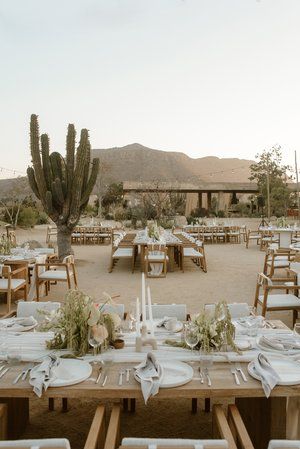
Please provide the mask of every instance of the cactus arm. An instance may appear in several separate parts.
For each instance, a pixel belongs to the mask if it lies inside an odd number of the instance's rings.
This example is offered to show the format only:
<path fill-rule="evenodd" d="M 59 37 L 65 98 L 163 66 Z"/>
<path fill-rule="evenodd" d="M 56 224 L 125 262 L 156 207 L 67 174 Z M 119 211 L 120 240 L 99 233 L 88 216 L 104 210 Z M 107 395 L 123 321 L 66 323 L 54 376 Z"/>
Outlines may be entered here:
<path fill-rule="evenodd" d="M 73 179 L 74 168 L 75 156 L 75 145 L 76 133 L 75 129 L 74 124 L 68 124 L 68 129 L 66 143 L 66 157 L 67 179 L 67 185 L 68 189 L 71 189 L 71 187 Z"/>
<path fill-rule="evenodd" d="M 30 124 L 30 147 L 33 166 L 34 169 L 36 182 L 41 200 L 43 203 L 46 193 L 47 189 L 43 171 L 40 153 L 39 136 L 39 131 L 38 118 L 36 114 L 32 114 Z"/>
<path fill-rule="evenodd" d="M 38 199 L 40 199 L 40 197 L 39 193 L 38 188 L 35 177 L 34 170 L 32 167 L 28 167 L 27 169 L 27 173 L 29 184 L 33 192 Z"/>
<path fill-rule="evenodd" d="M 65 198 L 64 197 L 63 188 L 62 190 L 61 180 L 58 178 L 56 178 L 55 181 L 52 182 L 52 193 L 55 199 L 55 202 L 58 203 L 59 206 L 63 206 Z"/>
<path fill-rule="evenodd" d="M 99 160 L 98 158 L 94 158 L 92 164 L 92 168 L 90 176 L 87 183 L 85 191 L 82 196 L 81 201 L 81 206 L 87 202 L 88 202 L 90 194 L 91 194 L 97 178 L 99 171 Z"/>
<path fill-rule="evenodd" d="M 41 137 L 41 145 L 42 159 L 44 175 L 48 191 L 49 190 L 51 189 L 52 177 L 52 173 L 50 160 L 49 156 L 50 152 L 49 138 L 47 134 L 42 134 Z"/>
<path fill-rule="evenodd" d="M 88 184 L 90 168 L 91 150 L 90 142 L 88 140 L 86 154 L 84 171 L 82 189 L 82 196 L 86 190 L 87 184 Z"/>
<path fill-rule="evenodd" d="M 72 196 L 70 208 L 70 214 L 68 220 L 68 225 L 71 226 L 75 223 L 79 212 L 83 180 L 85 164 L 85 160 L 87 151 L 88 136 L 88 132 L 85 128 L 81 132 L 81 136 L 79 145 L 76 154 L 76 164 L 72 186 Z"/>
<path fill-rule="evenodd" d="M 57 152 L 52 152 L 50 156 L 50 159 L 52 171 L 53 180 L 55 180 L 57 178 L 62 179 L 63 175 L 63 159 L 61 155 Z"/>

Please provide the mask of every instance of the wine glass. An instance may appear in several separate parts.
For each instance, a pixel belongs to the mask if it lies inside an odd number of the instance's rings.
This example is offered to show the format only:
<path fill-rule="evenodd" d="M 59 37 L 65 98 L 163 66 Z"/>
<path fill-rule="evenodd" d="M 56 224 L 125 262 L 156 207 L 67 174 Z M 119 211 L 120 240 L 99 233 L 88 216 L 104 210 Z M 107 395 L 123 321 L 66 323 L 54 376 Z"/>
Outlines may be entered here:
<path fill-rule="evenodd" d="M 198 330 L 197 326 L 192 323 L 188 323 L 185 325 L 184 332 L 184 338 L 187 345 L 191 348 L 192 354 L 193 356 L 194 352 L 194 348 L 197 344 L 199 341 Z"/>
<path fill-rule="evenodd" d="M 93 349 L 93 356 L 96 357 L 97 353 L 97 348 L 102 344 L 104 340 L 102 338 L 102 340 L 98 338 L 94 335 L 94 331 L 92 327 L 89 327 L 88 336 L 88 340 L 89 344 Z M 95 359 L 93 363 L 96 364 L 96 363 Z"/>
<path fill-rule="evenodd" d="M 294 334 L 298 339 L 300 336 L 300 323 L 295 323 L 294 328 Z"/>

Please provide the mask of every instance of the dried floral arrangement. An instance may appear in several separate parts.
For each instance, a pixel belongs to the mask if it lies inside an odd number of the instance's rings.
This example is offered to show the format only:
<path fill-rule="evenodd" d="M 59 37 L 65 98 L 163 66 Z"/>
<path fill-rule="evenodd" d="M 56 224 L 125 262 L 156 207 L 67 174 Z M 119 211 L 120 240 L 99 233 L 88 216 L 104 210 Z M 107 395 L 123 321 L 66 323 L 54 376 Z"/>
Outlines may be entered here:
<path fill-rule="evenodd" d="M 41 331 L 54 331 L 54 338 L 46 344 L 49 349 L 70 349 L 77 357 L 86 354 L 89 350 L 88 334 L 91 327 L 95 336 L 104 347 L 111 343 L 115 340 L 115 332 L 121 321 L 119 316 L 116 313 L 104 311 L 104 305 L 112 303 L 111 297 L 105 292 L 101 307 L 95 303 L 90 297 L 80 290 L 69 290 L 65 296 L 63 305 L 56 311 L 49 312 L 41 311 L 45 317 L 44 321 L 40 326 Z"/>
<path fill-rule="evenodd" d="M 192 317 L 191 323 L 192 322 L 198 330 L 198 343 L 194 349 L 201 349 L 206 352 L 210 352 L 213 350 L 220 350 L 222 346 L 227 345 L 237 352 L 239 352 L 234 342 L 235 334 L 235 328 L 233 324 L 228 306 L 224 300 L 215 305 L 214 311 L 213 315 L 204 311 Z M 190 347 L 184 342 L 175 342 L 171 340 L 167 340 L 166 343 L 173 346 L 177 346 L 186 348 Z"/>

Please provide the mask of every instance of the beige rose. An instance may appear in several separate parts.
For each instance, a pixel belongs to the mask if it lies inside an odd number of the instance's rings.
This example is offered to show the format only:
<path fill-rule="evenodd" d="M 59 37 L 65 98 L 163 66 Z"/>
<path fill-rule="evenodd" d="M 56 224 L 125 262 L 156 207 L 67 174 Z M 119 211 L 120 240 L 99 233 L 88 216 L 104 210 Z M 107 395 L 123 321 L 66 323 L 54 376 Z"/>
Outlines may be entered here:
<path fill-rule="evenodd" d="M 106 338 L 108 337 L 108 333 L 106 327 L 103 325 L 99 325 L 101 324 L 92 326 L 92 330 L 95 341 L 96 339 L 99 343 L 103 343 Z"/>

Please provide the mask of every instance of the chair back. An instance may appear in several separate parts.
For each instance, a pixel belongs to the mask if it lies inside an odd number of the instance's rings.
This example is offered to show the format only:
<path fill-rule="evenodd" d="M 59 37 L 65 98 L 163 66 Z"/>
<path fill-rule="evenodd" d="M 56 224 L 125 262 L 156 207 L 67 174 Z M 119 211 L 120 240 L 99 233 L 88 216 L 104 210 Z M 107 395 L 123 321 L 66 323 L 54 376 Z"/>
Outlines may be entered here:
<path fill-rule="evenodd" d="M 207 440 L 185 439 L 178 439 L 168 438 L 164 439 L 158 438 L 122 438 L 121 448 L 125 447 L 138 449 L 147 447 L 149 449 L 173 448 L 182 449 L 210 449 L 228 449 L 229 446 L 227 440 Z"/>
<path fill-rule="evenodd" d="M 232 303 L 227 305 L 232 319 L 235 319 L 243 317 L 250 315 L 250 311 L 249 306 L 247 303 Z M 216 305 L 214 304 L 205 304 L 204 307 L 205 312 L 211 315 L 213 315 L 214 314 Z"/>
<path fill-rule="evenodd" d="M 18 440 L 4 441 L 0 441 L 0 448 L 3 449 L 9 448 L 28 449 L 37 449 L 41 448 L 45 449 L 49 448 L 54 449 L 71 449 L 70 444 L 68 440 L 63 438 L 55 438 L 51 439 L 38 439 Z"/>
<path fill-rule="evenodd" d="M 50 248 L 46 247 L 44 248 L 35 248 L 35 250 L 34 251 L 39 254 L 54 254 L 55 252 L 54 248 Z"/>
<path fill-rule="evenodd" d="M 123 304 L 111 304 L 107 303 L 107 304 L 102 305 L 102 311 L 108 313 L 115 313 L 122 319 L 124 319 L 125 311 L 125 305 Z M 100 306 L 101 308 L 101 303 Z"/>
<path fill-rule="evenodd" d="M 63 263 L 70 265 L 68 264 L 74 264 L 75 260 L 74 262 L 74 257 L 73 255 L 69 255 L 67 256 L 63 259 Z"/>
<path fill-rule="evenodd" d="M 58 310 L 60 308 L 61 304 L 58 302 L 46 301 L 48 302 L 26 301 L 18 301 L 17 306 L 16 317 L 26 317 L 33 316 L 38 322 L 42 322 L 44 319 L 44 315 L 39 311 L 45 311 L 49 312 Z"/>
<path fill-rule="evenodd" d="M 284 448 L 291 449 L 300 449 L 300 440 L 270 440 L 269 444 L 268 445 L 268 449 L 286 449 Z"/>
<path fill-rule="evenodd" d="M 171 317 L 175 317 L 179 320 L 181 321 L 185 321 L 187 316 L 187 308 L 185 304 L 153 304 L 152 307 L 152 311 L 153 319 L 156 319 L 163 318 L 166 316 Z M 149 316 L 148 305 L 146 305 L 146 319 L 149 319 Z"/>

